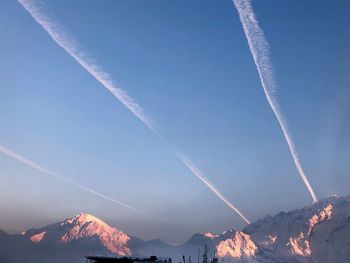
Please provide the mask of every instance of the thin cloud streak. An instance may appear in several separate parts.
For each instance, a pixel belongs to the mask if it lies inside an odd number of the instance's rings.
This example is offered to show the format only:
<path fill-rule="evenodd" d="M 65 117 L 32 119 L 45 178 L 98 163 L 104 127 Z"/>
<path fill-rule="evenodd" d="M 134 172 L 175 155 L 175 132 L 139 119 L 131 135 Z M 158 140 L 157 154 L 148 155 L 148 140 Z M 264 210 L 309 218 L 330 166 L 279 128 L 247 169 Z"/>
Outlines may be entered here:
<path fill-rule="evenodd" d="M 317 197 L 303 170 L 294 142 L 289 132 L 286 121 L 281 112 L 279 104 L 275 97 L 276 87 L 272 65 L 270 61 L 270 56 L 269 45 L 266 39 L 263 31 L 260 27 L 254 13 L 250 0 L 233 0 L 234 5 L 238 12 L 250 50 L 254 60 L 265 95 L 268 102 L 280 126 L 289 148 L 292 157 L 296 167 L 312 198 L 313 202 L 317 202 Z"/>
<path fill-rule="evenodd" d="M 138 211 L 138 210 L 124 203 L 107 196 L 90 188 L 84 186 L 78 183 L 60 175 L 49 170 L 30 160 L 0 145 L 0 152 L 22 163 L 47 175 L 55 178 L 60 180 L 61 181 L 80 189 L 88 192 L 105 199 L 134 211 Z"/>
<path fill-rule="evenodd" d="M 221 192 L 207 179 L 204 175 L 191 161 L 181 154 L 177 153 L 178 158 L 183 162 L 184 162 L 187 167 L 208 187 L 209 187 L 211 191 L 215 193 L 224 203 L 232 209 L 248 224 L 250 224 L 250 222 L 234 205 L 227 200 L 225 196 L 223 196 Z"/>
<path fill-rule="evenodd" d="M 176 151 L 170 145 L 157 131 L 154 126 L 153 121 L 145 115 L 143 109 L 123 90 L 117 87 L 108 74 L 93 61 L 86 53 L 82 52 L 76 41 L 71 36 L 64 32 L 59 24 L 51 19 L 42 12 L 40 7 L 34 1 L 24 0 L 17 0 L 42 27 L 59 46 L 61 47 L 81 65 L 85 69 L 99 82 L 108 90 L 128 109 L 151 130 L 164 145 L 196 176 L 227 205 L 241 216 L 244 221 L 248 222 L 241 212 L 232 204 L 210 183 L 201 176 L 201 174 L 196 174 L 193 169 L 194 166 L 187 163 L 177 155 Z"/>
<path fill-rule="evenodd" d="M 99 82 L 109 91 L 128 109 L 148 127 L 152 127 L 152 122 L 150 118 L 146 117 L 141 107 L 123 90 L 117 87 L 117 86 L 106 72 L 94 62 L 94 60 L 81 50 L 77 41 L 75 41 L 73 37 L 65 33 L 59 23 L 51 21 L 51 19 L 42 12 L 40 7 L 34 1 L 18 0 L 18 1 L 43 28 L 57 44 L 61 47 L 72 57 Z"/>
<path fill-rule="evenodd" d="M 181 153 L 175 150 L 158 132 L 154 131 L 156 135 L 163 143 L 176 157 L 179 160 L 204 184 L 220 199 L 230 208 L 236 212 L 247 224 L 250 224 L 250 222 L 239 209 L 228 200 L 210 181 L 187 157 Z"/>

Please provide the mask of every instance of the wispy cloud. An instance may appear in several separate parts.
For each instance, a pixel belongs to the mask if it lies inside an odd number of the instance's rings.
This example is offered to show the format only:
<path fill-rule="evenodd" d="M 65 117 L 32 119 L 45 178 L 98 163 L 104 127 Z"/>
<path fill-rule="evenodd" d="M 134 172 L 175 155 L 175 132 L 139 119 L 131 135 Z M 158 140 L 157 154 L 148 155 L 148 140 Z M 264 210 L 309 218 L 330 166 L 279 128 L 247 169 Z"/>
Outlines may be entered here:
<path fill-rule="evenodd" d="M 96 63 L 91 57 L 84 52 L 82 50 L 72 36 L 71 36 L 64 31 L 57 21 L 55 21 L 49 17 L 43 12 L 41 7 L 36 1 L 26 0 L 17 0 L 42 27 L 59 46 L 61 47 L 71 56 L 98 81 L 108 90 L 128 109 L 151 130 L 164 145 L 195 175 L 228 206 L 240 215 L 244 221 L 249 222 L 236 207 L 232 204 L 201 174 L 203 173 L 195 174 L 194 165 L 184 161 L 177 153 L 177 152 L 160 134 L 155 128 L 153 121 L 148 117 L 145 114 L 143 110 L 134 99 L 127 95 L 125 91 L 116 86 L 109 75 L 100 67 Z"/>
<path fill-rule="evenodd" d="M 51 171 L 32 161 L 0 145 L 0 152 L 28 166 L 41 172 L 46 175 L 53 177 L 63 182 L 90 193 L 110 201 L 114 203 L 135 211 L 139 211 L 138 210 L 120 201 L 114 199 L 94 190 L 90 188 L 84 186 L 74 181 L 60 175 Z"/>
<path fill-rule="evenodd" d="M 232 0 L 239 14 L 240 20 L 243 27 L 246 38 L 257 69 L 262 86 L 267 100 L 271 108 L 277 119 L 287 143 L 292 157 L 296 167 L 314 202 L 318 201 L 315 193 L 304 172 L 293 140 L 288 129 L 286 120 L 281 112 L 279 104 L 275 96 L 276 87 L 272 65 L 270 61 L 270 56 L 269 45 L 266 39 L 263 31 L 260 27 L 253 10 L 250 0 Z"/>

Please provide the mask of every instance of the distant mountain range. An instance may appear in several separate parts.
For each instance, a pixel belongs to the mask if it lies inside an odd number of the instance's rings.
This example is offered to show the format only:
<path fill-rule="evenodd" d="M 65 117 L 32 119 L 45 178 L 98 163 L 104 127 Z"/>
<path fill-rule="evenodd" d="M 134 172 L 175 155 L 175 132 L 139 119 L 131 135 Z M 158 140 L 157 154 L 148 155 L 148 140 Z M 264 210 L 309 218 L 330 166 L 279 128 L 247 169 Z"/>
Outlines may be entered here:
<path fill-rule="evenodd" d="M 242 230 L 231 229 L 219 235 L 209 233 L 195 234 L 184 244 L 177 246 L 167 244 L 158 239 L 156 240 L 145 241 L 127 234 L 122 231 L 110 226 L 101 220 L 91 215 L 82 213 L 66 220 L 37 229 L 31 229 L 18 235 L 10 235 L 0 230 L 0 263 L 36 262 L 46 263 L 67 262 L 84 262 L 84 255 L 111 254 L 122 256 L 147 256 L 154 255 L 162 257 L 172 257 L 174 263 L 181 261 L 181 255 L 192 256 L 192 262 L 197 262 L 198 249 L 203 252 L 204 243 L 208 245 L 210 255 L 215 254 L 225 262 L 308 263 L 350 263 L 350 196 L 346 197 L 331 197 L 306 207 L 288 212 L 281 212 L 274 216 L 268 216 L 247 226 Z"/>

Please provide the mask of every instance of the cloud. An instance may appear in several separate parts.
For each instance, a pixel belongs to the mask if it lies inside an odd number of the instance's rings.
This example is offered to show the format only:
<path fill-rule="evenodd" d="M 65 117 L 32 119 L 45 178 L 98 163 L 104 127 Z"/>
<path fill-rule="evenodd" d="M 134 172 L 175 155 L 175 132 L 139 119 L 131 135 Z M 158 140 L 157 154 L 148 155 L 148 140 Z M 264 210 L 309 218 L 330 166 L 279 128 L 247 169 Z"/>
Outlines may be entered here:
<path fill-rule="evenodd" d="M 281 112 L 279 104 L 275 96 L 276 87 L 272 65 L 270 61 L 270 54 L 268 42 L 267 42 L 263 31 L 260 27 L 254 13 L 250 0 L 232 0 L 239 14 L 240 20 L 243 27 L 246 38 L 257 69 L 262 86 L 267 100 L 278 122 L 289 148 L 293 160 L 298 171 L 312 198 L 313 202 L 317 201 L 316 195 L 304 172 L 293 140 L 288 129 L 286 120 Z"/>
<path fill-rule="evenodd" d="M 134 99 L 127 95 L 125 91 L 116 86 L 108 74 L 100 67 L 96 63 L 89 55 L 82 51 L 82 50 L 72 36 L 66 33 L 59 24 L 59 23 L 50 18 L 43 12 L 41 7 L 36 1 L 24 0 L 17 0 L 42 27 L 58 45 L 64 49 L 71 57 L 86 70 L 109 91 L 129 110 L 152 131 L 163 144 L 195 175 L 228 206 L 239 214 L 243 220 L 248 221 L 237 208 L 236 208 L 210 183 L 209 185 L 207 180 L 204 180 L 201 174 L 195 174 L 194 165 L 186 162 L 177 155 L 177 151 L 165 140 L 155 128 L 152 120 L 146 116 L 143 110 Z"/>
<path fill-rule="evenodd" d="M 122 202 L 105 195 L 90 188 L 84 186 L 74 181 L 60 175 L 49 170 L 30 160 L 0 145 L 0 152 L 28 166 L 41 172 L 46 175 L 53 177 L 65 183 L 73 186 L 85 191 L 93 194 L 100 197 L 127 208 L 134 211 L 138 211 L 138 210 Z"/>

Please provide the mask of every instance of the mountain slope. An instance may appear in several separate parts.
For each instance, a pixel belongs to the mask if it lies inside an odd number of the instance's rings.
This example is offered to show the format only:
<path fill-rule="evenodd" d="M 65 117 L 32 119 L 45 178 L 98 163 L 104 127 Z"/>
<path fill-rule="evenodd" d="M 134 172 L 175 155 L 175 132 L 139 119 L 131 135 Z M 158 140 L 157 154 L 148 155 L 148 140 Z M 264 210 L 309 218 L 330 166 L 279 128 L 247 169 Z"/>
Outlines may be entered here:
<path fill-rule="evenodd" d="M 288 212 L 289 213 L 282 212 L 273 217 L 267 216 L 262 220 L 257 221 L 244 228 L 243 232 L 249 235 L 258 248 L 258 251 L 264 260 L 270 259 L 279 262 L 347 262 L 350 250 L 350 196 L 346 197 L 331 197 L 306 207 Z"/>
<path fill-rule="evenodd" d="M 28 239 L 33 243 L 41 246 L 48 245 L 54 245 L 54 244 L 62 246 L 72 244 L 90 247 L 96 246 L 103 252 L 110 252 L 120 256 L 131 256 L 132 254 L 131 250 L 127 245 L 130 239 L 128 235 L 121 231 L 110 226 L 101 220 L 89 214 L 80 213 L 76 216 L 65 220 L 59 223 L 57 223 L 38 229 L 32 229 L 23 233 L 23 237 Z"/>
<path fill-rule="evenodd" d="M 250 236 L 240 231 L 235 231 L 231 238 L 221 241 L 216 247 L 216 253 L 219 258 L 228 258 L 234 260 L 238 260 L 242 261 L 244 259 L 250 259 L 254 258 L 257 251 L 257 247 L 251 239 Z"/>
<path fill-rule="evenodd" d="M 202 255 L 204 244 L 209 247 L 209 256 L 215 254 L 226 262 L 248 262 L 321 263 L 346 263 L 350 257 L 350 196 L 345 197 L 331 197 L 306 207 L 288 212 L 281 212 L 274 216 L 267 216 L 247 226 L 241 231 L 233 229 L 226 231 L 219 235 L 209 233 L 195 234 L 184 244 L 177 246 L 169 245 L 158 239 L 146 241 L 128 235 L 91 215 L 82 213 L 68 219 L 37 229 L 31 229 L 19 235 L 10 235 L 0 230 L 0 262 L 4 263 L 35 262 L 80 262 L 85 255 L 98 254 L 112 254 L 120 256 L 148 256 L 155 255 L 165 257 L 172 257 L 174 261 L 180 262 L 182 255 L 191 256 L 193 261 L 197 260 L 199 248 Z"/>

